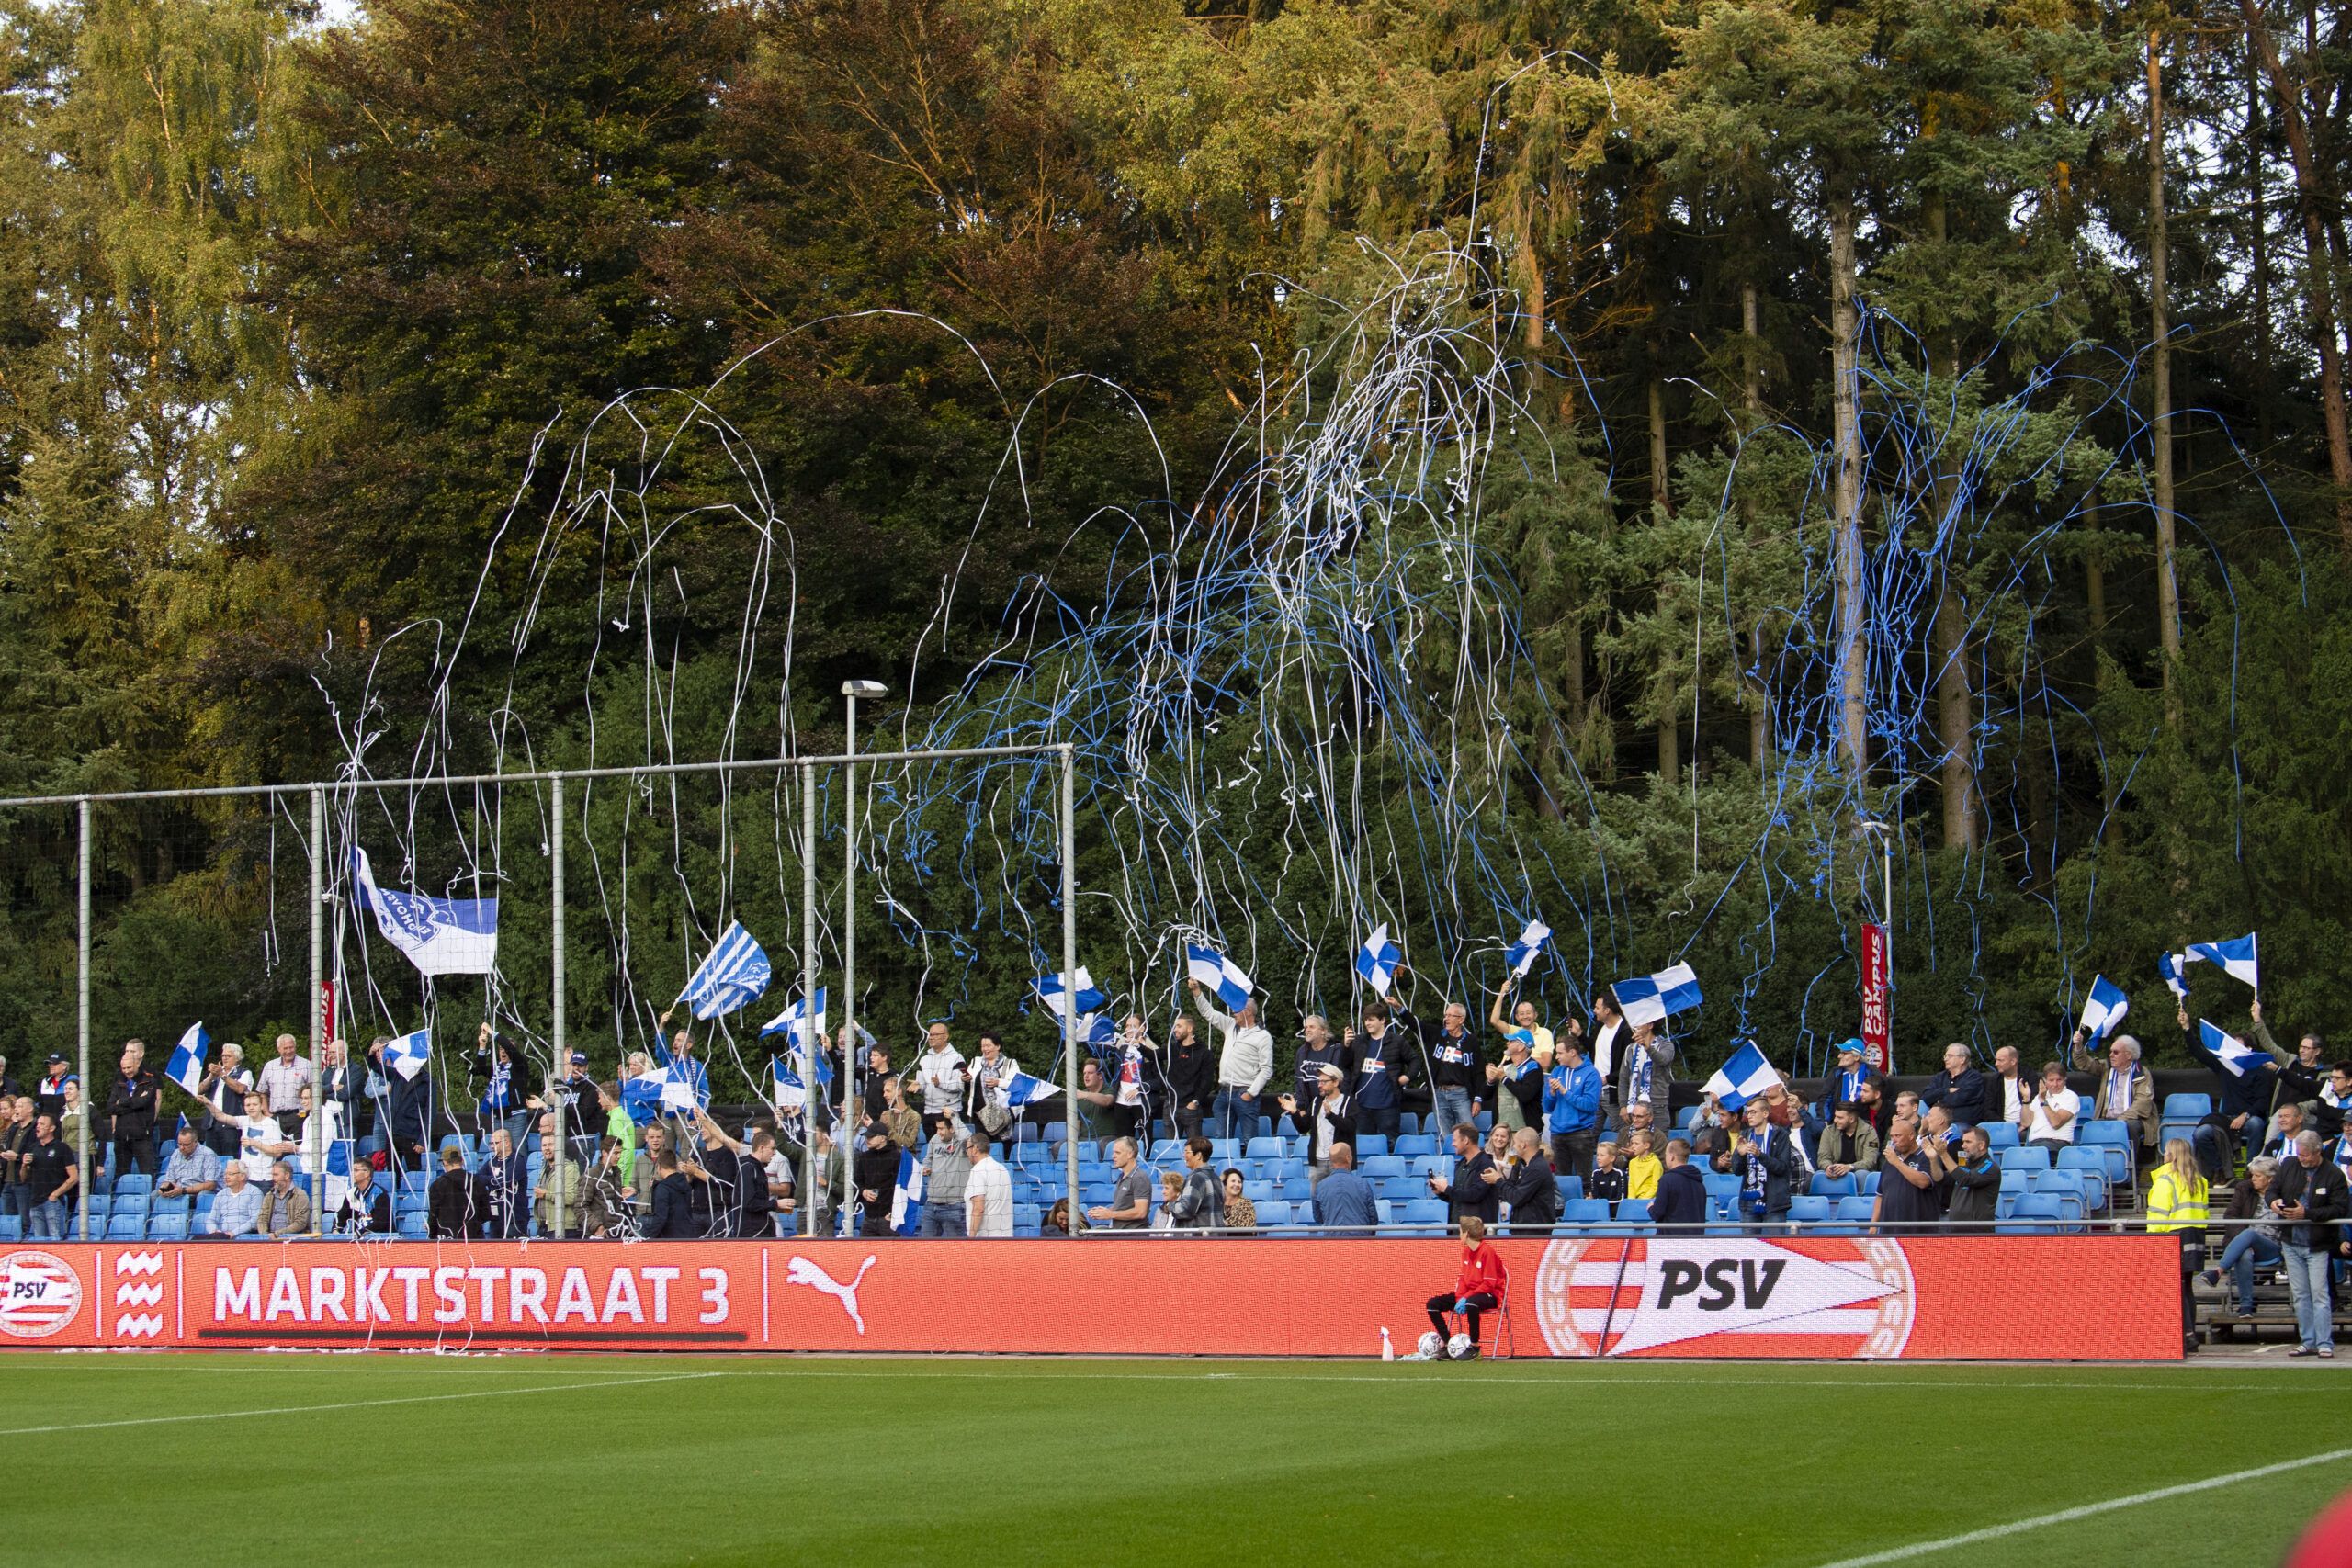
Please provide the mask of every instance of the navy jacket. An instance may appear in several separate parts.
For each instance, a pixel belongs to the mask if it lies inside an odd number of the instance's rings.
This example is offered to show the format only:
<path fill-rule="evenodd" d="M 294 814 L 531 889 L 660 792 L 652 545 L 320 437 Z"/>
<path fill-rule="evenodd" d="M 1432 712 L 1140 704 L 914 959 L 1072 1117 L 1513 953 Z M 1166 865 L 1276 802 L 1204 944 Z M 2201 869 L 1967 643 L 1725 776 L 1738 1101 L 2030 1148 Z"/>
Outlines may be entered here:
<path fill-rule="evenodd" d="M 1651 1205 L 1653 1220 L 1662 1228 L 1669 1226 L 1701 1226 L 1712 1220 L 1711 1206 L 1702 1174 L 1694 1165 L 1687 1164 L 1665 1168 Z"/>
<path fill-rule="evenodd" d="M 1368 1235 L 1376 1224 L 1377 1213 L 1373 1189 L 1363 1177 L 1351 1170 L 1329 1172 L 1315 1188 L 1310 1206 L 1317 1224 L 1328 1227 L 1359 1227 Z"/>

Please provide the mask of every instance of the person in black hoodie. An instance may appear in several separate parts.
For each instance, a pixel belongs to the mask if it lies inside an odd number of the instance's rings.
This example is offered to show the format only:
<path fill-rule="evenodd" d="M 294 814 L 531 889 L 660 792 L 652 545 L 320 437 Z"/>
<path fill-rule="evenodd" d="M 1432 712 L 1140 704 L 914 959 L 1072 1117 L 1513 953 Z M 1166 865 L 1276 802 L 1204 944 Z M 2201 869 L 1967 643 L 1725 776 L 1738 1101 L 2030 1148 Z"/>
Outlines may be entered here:
<path fill-rule="evenodd" d="M 683 1173 L 675 1155 L 666 1149 L 656 1157 L 657 1179 L 652 1186 L 650 1216 L 644 1234 L 646 1239 L 689 1239 L 703 1234 L 693 1212 L 693 1196 L 697 1185 Z"/>
<path fill-rule="evenodd" d="M 1193 1018 L 1180 1013 L 1170 1024 L 1169 1043 L 1164 1047 L 1145 1043 L 1159 1055 L 1161 1074 L 1167 1087 L 1170 1119 L 1178 1136 L 1187 1138 L 1199 1134 L 1215 1094 L 1216 1061 L 1209 1047 L 1197 1038 Z"/>
<path fill-rule="evenodd" d="M 1495 1168 L 1494 1160 L 1481 1148 L 1475 1127 L 1465 1122 L 1454 1127 L 1452 1140 L 1455 1161 L 1451 1177 L 1430 1173 L 1427 1181 L 1432 1193 L 1448 1200 L 1451 1209 L 1449 1222 L 1458 1228 L 1464 1217 L 1475 1216 L 1490 1228 L 1498 1222 L 1498 1182 L 1487 1179 Z"/>
<path fill-rule="evenodd" d="M 428 1189 L 429 1234 L 435 1239 L 473 1239 L 487 1236 L 491 1212 L 489 1195 L 480 1178 L 467 1169 L 461 1151 L 452 1146 L 441 1152 L 442 1171 Z"/>
<path fill-rule="evenodd" d="M 1662 1160 L 1662 1170 L 1658 1189 L 1652 1201 L 1652 1216 L 1661 1235 L 1699 1235 L 1712 1217 L 1712 1206 L 1702 1172 L 1690 1163 L 1690 1146 L 1687 1141 L 1679 1137 L 1668 1140 Z"/>
<path fill-rule="evenodd" d="M 1497 1198 L 1510 1209 L 1510 1233 L 1515 1235 L 1547 1235 L 1562 1213 L 1562 1201 L 1542 1135 L 1532 1127 L 1523 1127 L 1513 1134 L 1510 1170 L 1491 1172 L 1486 1179 L 1494 1182 Z"/>
<path fill-rule="evenodd" d="M 1320 1097 L 1320 1072 L 1325 1064 L 1340 1068 L 1343 1083 L 1349 1068 L 1347 1049 L 1332 1036 L 1327 1020 L 1320 1014 L 1308 1014 L 1303 1019 L 1300 1035 L 1301 1043 L 1295 1066 L 1293 1098 L 1301 1103 L 1310 1103 Z"/>
<path fill-rule="evenodd" d="M 135 1039 L 125 1045 L 120 1061 L 120 1075 L 114 1086 L 107 1105 L 117 1176 L 136 1170 L 153 1177 L 159 1168 L 154 1133 L 160 1089 L 158 1075 L 144 1064 L 145 1045 Z"/>
<path fill-rule="evenodd" d="M 1923 1105 L 1942 1108 L 1952 1125 L 1963 1127 L 1997 1118 L 1998 1102 L 1994 1102 L 1988 1111 L 1988 1098 L 1998 1089 L 1973 1066 L 1968 1047 L 1956 1042 L 1944 1050 L 1944 1068 L 1932 1077 L 1920 1097 Z"/>
<path fill-rule="evenodd" d="M 862 1146 L 854 1158 L 854 1178 L 862 1209 L 861 1235 L 868 1238 L 882 1238 L 890 1235 L 889 1221 L 902 1152 L 889 1139 L 886 1130 L 877 1123 L 863 1129 Z"/>

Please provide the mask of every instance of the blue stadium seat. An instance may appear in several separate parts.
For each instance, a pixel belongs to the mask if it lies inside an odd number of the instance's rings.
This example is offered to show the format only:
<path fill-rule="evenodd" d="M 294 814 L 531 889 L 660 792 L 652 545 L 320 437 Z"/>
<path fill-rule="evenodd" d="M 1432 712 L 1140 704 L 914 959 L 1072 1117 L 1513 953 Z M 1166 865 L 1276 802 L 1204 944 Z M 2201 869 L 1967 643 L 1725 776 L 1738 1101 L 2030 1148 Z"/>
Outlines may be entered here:
<path fill-rule="evenodd" d="M 119 1215 L 109 1219 L 106 1224 L 105 1238 L 110 1241 L 140 1241 L 144 1239 L 145 1215 L 141 1213 Z"/>
<path fill-rule="evenodd" d="M 1242 1141 L 1236 1138 L 1212 1138 L 1212 1161 L 1220 1166 L 1231 1164 L 1242 1157 Z"/>
<path fill-rule="evenodd" d="M 145 1190 L 119 1190 L 111 1200 L 112 1211 L 115 1214 L 132 1213 L 144 1214 L 151 1206 L 152 1195 Z"/>
<path fill-rule="evenodd" d="M 2020 1196 L 2030 1189 L 2035 1173 L 2022 1168 L 2003 1168 L 1998 1190 L 2001 1194 L 2007 1197 Z"/>
<path fill-rule="evenodd" d="M 1284 1157 L 1286 1151 L 1282 1139 L 1270 1135 L 1261 1135 L 1250 1139 L 1244 1152 L 1246 1156 L 1251 1159 L 1279 1159 Z"/>
<path fill-rule="evenodd" d="M 1878 1191 L 1882 1178 L 1882 1172 L 1875 1170 L 1856 1173 L 1857 1190 L 1859 1194 L 1874 1197 Z"/>
<path fill-rule="evenodd" d="M 1043 1209 L 1039 1206 L 1016 1202 L 1013 1206 L 1013 1223 L 1016 1235 L 1024 1234 L 1036 1235 L 1042 1226 Z M 1024 1224 L 1028 1227 L 1025 1233 L 1023 1229 Z"/>
<path fill-rule="evenodd" d="M 1389 1156 L 1389 1141 L 1385 1135 L 1374 1134 L 1363 1134 L 1356 1139 L 1354 1149 L 1360 1167 L 1369 1158 Z"/>
<path fill-rule="evenodd" d="M 1674 1127 L 1678 1130 L 1687 1130 L 1694 1124 L 1702 1108 L 1699 1105 L 1694 1104 L 1684 1107 L 1675 1114 Z"/>
<path fill-rule="evenodd" d="M 1410 1162 L 1411 1174 L 1422 1177 L 1431 1174 L 1450 1176 L 1454 1163 L 1453 1156 L 1431 1153 L 1412 1156 Z"/>
<path fill-rule="evenodd" d="M 2029 1192 L 2018 1197 L 2009 1208 L 2007 1218 L 1996 1217 L 1996 1231 L 1999 1234 L 2031 1234 L 2054 1232 L 2061 1229 L 2065 1213 L 2062 1200 L 2054 1195 Z"/>
<path fill-rule="evenodd" d="M 2095 1120 L 2082 1123 L 2081 1145 L 2098 1151 L 2103 1159 L 2107 1179 L 2112 1186 L 2131 1182 L 2132 1174 L 2132 1155 L 2130 1125 L 2120 1122 Z"/>
<path fill-rule="evenodd" d="M 1438 1131 L 1432 1126 L 1434 1112 L 1424 1114 L 1403 1111 L 1399 1117 L 1400 1134 L 1422 1134 Z"/>
<path fill-rule="evenodd" d="M 1440 1151 L 1437 1138 L 1428 1134 L 1403 1134 L 1394 1141 L 1393 1154 L 1410 1159 L 1438 1155 Z"/>
<path fill-rule="evenodd" d="M 1254 1205 L 1261 1205 L 1275 1200 L 1278 1190 L 1273 1182 L 1262 1180 L 1245 1180 L 1243 1196 Z"/>
<path fill-rule="evenodd" d="M 1492 1131 L 1495 1117 L 1491 1111 L 1481 1111 L 1475 1119 L 1476 1128 L 1482 1138 Z"/>
<path fill-rule="evenodd" d="M 1556 1231 L 1560 1232 L 1588 1234 L 1605 1229 L 1611 1220 L 1610 1206 L 1605 1200 L 1578 1198 L 1566 1202 Z"/>
<path fill-rule="evenodd" d="M 1281 1199 L 1272 1199 L 1262 1201 L 1252 1200 L 1258 1224 L 1261 1230 L 1272 1226 L 1284 1225 L 1292 1223 L 1292 1204 Z"/>
<path fill-rule="evenodd" d="M 1584 1193 L 1582 1179 L 1573 1174 L 1555 1177 L 1555 1182 L 1561 1199 L 1564 1202 L 1582 1198 Z"/>
<path fill-rule="evenodd" d="M 175 1214 L 159 1214 L 153 1217 L 148 1227 L 148 1239 L 162 1241 L 184 1241 L 188 1234 L 188 1221 L 185 1215 Z"/>
<path fill-rule="evenodd" d="M 1828 1196 L 1812 1195 L 1792 1196 L 1788 1218 L 1793 1223 L 1804 1224 L 1817 1224 L 1826 1221 L 1831 1214 L 1831 1200 Z M 1816 1191 L 1821 1178 L 1816 1177 Z"/>
<path fill-rule="evenodd" d="M 396 1224 L 397 1233 L 404 1238 L 424 1239 L 428 1233 L 427 1214 L 421 1211 L 403 1211 L 397 1216 Z"/>
<path fill-rule="evenodd" d="M 1396 1156 L 1382 1154 L 1359 1159 L 1358 1171 L 1368 1180 L 1379 1180 L 1410 1175 L 1410 1168 L 1404 1159 Z"/>
<path fill-rule="evenodd" d="M 1306 1203 L 1310 1200 L 1312 1183 L 1307 1176 L 1302 1174 L 1283 1178 L 1279 1184 L 1281 1200 L 1295 1204 Z"/>
<path fill-rule="evenodd" d="M 1375 1219 L 1378 1225 L 1385 1227 L 1393 1223 L 1393 1205 L 1390 1200 L 1383 1199 L 1375 1199 Z"/>
<path fill-rule="evenodd" d="M 1615 1220 L 1619 1225 L 1634 1227 L 1637 1234 L 1648 1234 L 1653 1230 L 1651 1204 L 1648 1200 L 1627 1199 L 1618 1201 L 1615 1212 Z"/>
<path fill-rule="evenodd" d="M 1826 1200 L 1853 1195 L 1859 1190 L 1852 1173 L 1841 1177 L 1832 1177 L 1817 1170 L 1811 1179 L 1810 1192 L 1815 1198 Z"/>
<path fill-rule="evenodd" d="M 1181 1140 L 1170 1137 L 1164 1137 L 1157 1140 L 1150 1145 L 1147 1156 L 1150 1163 L 1157 1165 L 1165 1164 L 1181 1164 L 1184 1146 Z"/>
<path fill-rule="evenodd" d="M 144 1194 L 151 1193 L 154 1185 L 154 1178 L 142 1173 L 129 1173 L 117 1179 L 114 1190 L 119 1194 Z"/>
<path fill-rule="evenodd" d="M 1835 1216 L 1840 1223 L 1868 1222 L 1871 1218 L 1875 1204 L 1874 1198 L 1858 1196 L 1836 1200 Z"/>
<path fill-rule="evenodd" d="M 1979 1130 L 1986 1135 L 1989 1148 L 1995 1151 L 2018 1146 L 2020 1142 L 2018 1128 L 2012 1123 L 1996 1122 L 1978 1123 Z"/>
<path fill-rule="evenodd" d="M 2173 1093 L 2165 1096 L 2161 1108 L 2161 1119 L 2167 1122 L 2180 1121 L 2194 1122 L 2213 1112 L 2213 1107 L 2211 1096 L 2203 1093 Z"/>
<path fill-rule="evenodd" d="M 1726 1203 L 1736 1201 L 1741 1189 L 1740 1178 L 1736 1174 L 1725 1172 L 1704 1171 L 1702 1179 L 1710 1196 L 1719 1203 Z"/>
<path fill-rule="evenodd" d="M 1443 1201 L 1423 1198 L 1410 1201 L 1397 1206 L 1396 1211 L 1402 1224 L 1442 1233 L 1449 1219 L 1449 1207 Z"/>
<path fill-rule="evenodd" d="M 2047 1149 L 2028 1145 L 2021 1145 L 1999 1151 L 1994 1157 L 2004 1173 L 2014 1170 L 2035 1172 L 2046 1171 L 2052 1168 L 2052 1157 Z"/>
<path fill-rule="evenodd" d="M 21 1221 L 16 1213 L 0 1213 L 0 1240 L 13 1241 L 21 1240 Z"/>

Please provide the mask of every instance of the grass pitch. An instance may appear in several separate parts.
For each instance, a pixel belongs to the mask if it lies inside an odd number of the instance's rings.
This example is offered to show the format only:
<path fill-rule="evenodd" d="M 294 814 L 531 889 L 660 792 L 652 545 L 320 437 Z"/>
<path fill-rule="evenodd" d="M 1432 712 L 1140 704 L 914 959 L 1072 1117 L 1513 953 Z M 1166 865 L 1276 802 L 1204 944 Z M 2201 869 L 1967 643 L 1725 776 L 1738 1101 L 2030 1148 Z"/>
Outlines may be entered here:
<path fill-rule="evenodd" d="M 288 1561 L 345 1563 L 519 1561 L 1158 1563 L 1695 1562 L 1813 1568 L 2345 1448 L 2346 1378 L 2329 1366 L 2051 1367 L 1482 1363 L 1466 1366 L 989 1359 L 888 1360 L 617 1356 L 18 1355 L 0 1359 L 0 1463 L 14 1476 L 8 1534 L 45 1567 L 142 1560 L 251 1564 L 260 1538 Z M 2276 1563 L 2301 1525 L 2352 1477 L 2352 1456 L 1905 1558 L 1925 1563 L 2167 1564 Z"/>

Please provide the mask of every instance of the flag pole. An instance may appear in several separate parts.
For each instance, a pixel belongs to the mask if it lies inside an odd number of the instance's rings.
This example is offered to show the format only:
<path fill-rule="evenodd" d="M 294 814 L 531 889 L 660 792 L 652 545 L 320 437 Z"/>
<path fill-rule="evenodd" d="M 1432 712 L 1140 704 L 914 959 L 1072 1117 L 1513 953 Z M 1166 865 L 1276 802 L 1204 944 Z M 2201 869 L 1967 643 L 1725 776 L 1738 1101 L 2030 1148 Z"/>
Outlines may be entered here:
<path fill-rule="evenodd" d="M 804 1057 L 803 1111 L 803 1181 L 800 1190 L 800 1202 L 808 1236 L 818 1237 L 815 1136 L 818 1125 L 818 1102 L 824 1097 L 819 1070 L 822 1042 L 814 1038 L 813 999 L 816 983 L 816 771 L 813 764 L 804 763 L 801 769 L 803 797 L 802 858 L 803 862 L 803 1039 L 808 1043 Z"/>
<path fill-rule="evenodd" d="M 1062 745 L 1059 811 L 1063 961 L 1063 991 L 1061 1013 L 1064 1036 L 1065 1117 L 1065 1177 L 1069 1237 L 1075 1239 L 1080 1234 L 1080 1211 L 1077 1094 L 1080 1077 L 1077 1056 L 1076 1018 L 1077 1014 L 1074 800 L 1075 748 L 1067 742 Z"/>
<path fill-rule="evenodd" d="M 558 1076 L 566 1064 L 567 1032 L 564 823 L 565 812 L 564 779 L 560 773 L 550 780 L 551 832 L 550 836 L 551 1058 L 544 1102 L 555 1114 L 556 1137 L 553 1171 L 549 1174 L 555 1239 L 563 1239 L 566 1216 L 565 1154 L 570 1143 L 565 1118 L 556 1089 Z"/>
<path fill-rule="evenodd" d="M 89 1199 L 97 1122 L 90 1109 L 92 1101 L 90 1066 L 93 806 L 86 794 L 79 801 L 77 956 L 78 1021 L 77 1066 L 84 1106 L 85 1132 L 77 1159 L 77 1195 L 82 1241 L 90 1241 Z"/>
<path fill-rule="evenodd" d="M 312 1229 L 322 1230 L 322 1204 L 324 1186 L 323 1121 L 325 1114 L 325 1085 L 323 1077 L 323 909 L 324 904 L 325 812 L 323 789 L 314 784 L 310 791 L 311 854 L 309 1031 L 313 1083 L 313 1106 L 308 1132 Z"/>

